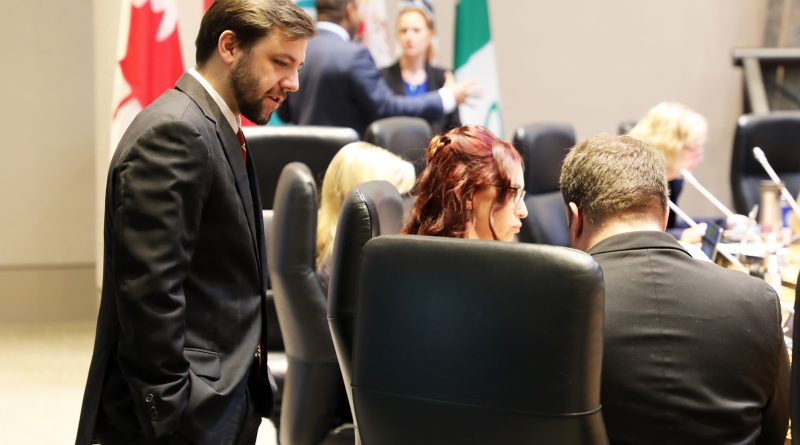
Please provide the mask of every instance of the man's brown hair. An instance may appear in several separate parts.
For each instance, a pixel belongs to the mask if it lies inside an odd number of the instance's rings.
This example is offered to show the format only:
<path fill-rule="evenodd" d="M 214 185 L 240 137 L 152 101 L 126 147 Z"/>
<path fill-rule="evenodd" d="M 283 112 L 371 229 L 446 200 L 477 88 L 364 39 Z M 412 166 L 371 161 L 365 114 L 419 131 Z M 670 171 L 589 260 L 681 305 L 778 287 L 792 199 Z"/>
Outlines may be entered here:
<path fill-rule="evenodd" d="M 216 49 L 220 35 L 227 30 L 233 31 L 242 48 L 246 51 L 253 46 L 257 40 L 270 34 L 275 28 L 289 39 L 296 39 L 311 38 L 316 34 L 316 30 L 310 17 L 299 7 L 290 0 L 214 0 L 202 19 L 196 42 L 196 63 L 201 66 L 206 62 Z"/>
<path fill-rule="evenodd" d="M 347 5 L 356 1 L 354 0 L 317 0 L 316 3 L 317 16 L 319 20 L 329 21 L 335 23 L 339 23 L 345 18 Z"/>
<path fill-rule="evenodd" d="M 635 214 L 657 212 L 662 216 L 667 208 L 668 193 L 664 158 L 650 144 L 628 136 L 612 136 L 608 134 L 600 134 L 578 144 L 570 150 L 563 163 L 560 178 L 560 186 L 565 203 L 574 202 L 584 213 L 588 221 L 600 226 L 610 218 L 620 218 L 635 217 Z"/>

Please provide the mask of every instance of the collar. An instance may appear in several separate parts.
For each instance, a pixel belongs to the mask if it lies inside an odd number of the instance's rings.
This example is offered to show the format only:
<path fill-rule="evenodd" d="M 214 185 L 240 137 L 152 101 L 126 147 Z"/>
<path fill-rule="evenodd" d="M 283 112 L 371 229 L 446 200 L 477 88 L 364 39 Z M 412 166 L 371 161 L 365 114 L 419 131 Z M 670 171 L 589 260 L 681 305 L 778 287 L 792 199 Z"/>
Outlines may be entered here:
<path fill-rule="evenodd" d="M 230 125 L 234 133 L 237 133 L 239 128 L 241 127 L 241 119 L 239 115 L 234 114 L 228 105 L 207 80 L 197 71 L 195 67 L 188 69 L 188 73 L 194 77 L 203 87 L 206 90 L 217 105 Z"/>
<path fill-rule="evenodd" d="M 332 22 L 324 21 L 318 21 L 317 24 L 317 29 L 331 32 L 337 35 L 346 41 L 352 40 L 347 30 L 338 24 Z"/>
<path fill-rule="evenodd" d="M 611 236 L 599 242 L 587 252 L 592 255 L 612 252 L 623 251 L 651 249 L 672 249 L 684 252 L 687 256 L 691 256 L 680 244 L 675 238 L 667 233 L 659 231 L 632 231 Z"/>

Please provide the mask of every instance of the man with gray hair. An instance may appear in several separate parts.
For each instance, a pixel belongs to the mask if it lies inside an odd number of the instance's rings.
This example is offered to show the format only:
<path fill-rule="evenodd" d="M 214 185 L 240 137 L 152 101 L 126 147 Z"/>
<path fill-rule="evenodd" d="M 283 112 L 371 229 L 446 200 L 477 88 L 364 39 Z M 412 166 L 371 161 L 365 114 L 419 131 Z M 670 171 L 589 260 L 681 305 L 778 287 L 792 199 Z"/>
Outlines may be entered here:
<path fill-rule="evenodd" d="M 663 158 L 646 143 L 627 136 L 598 135 L 572 147 L 563 164 L 560 183 L 568 215 L 571 244 L 591 254 L 603 269 L 606 287 L 604 341 L 601 396 L 603 414 L 610 441 L 615 444 L 733 444 L 754 443 L 783 444 L 787 430 L 789 389 L 789 366 L 781 328 L 781 310 L 777 293 L 762 280 L 695 259 L 672 237 L 665 233 L 668 194 Z"/>

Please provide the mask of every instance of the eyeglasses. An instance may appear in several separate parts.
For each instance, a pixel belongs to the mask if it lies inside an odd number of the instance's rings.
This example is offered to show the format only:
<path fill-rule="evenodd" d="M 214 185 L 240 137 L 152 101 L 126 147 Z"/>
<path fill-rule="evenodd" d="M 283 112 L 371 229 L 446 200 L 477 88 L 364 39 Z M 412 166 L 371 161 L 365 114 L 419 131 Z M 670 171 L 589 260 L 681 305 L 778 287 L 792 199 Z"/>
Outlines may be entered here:
<path fill-rule="evenodd" d="M 515 191 L 514 200 L 514 204 L 517 205 L 523 200 L 526 194 L 526 189 L 525 189 L 521 187 L 511 187 L 511 189 Z"/>
<path fill-rule="evenodd" d="M 517 186 L 513 186 L 495 185 L 494 187 L 501 189 L 512 190 L 515 192 L 513 201 L 516 206 L 523 200 L 526 195 L 526 190 L 522 187 Z"/>

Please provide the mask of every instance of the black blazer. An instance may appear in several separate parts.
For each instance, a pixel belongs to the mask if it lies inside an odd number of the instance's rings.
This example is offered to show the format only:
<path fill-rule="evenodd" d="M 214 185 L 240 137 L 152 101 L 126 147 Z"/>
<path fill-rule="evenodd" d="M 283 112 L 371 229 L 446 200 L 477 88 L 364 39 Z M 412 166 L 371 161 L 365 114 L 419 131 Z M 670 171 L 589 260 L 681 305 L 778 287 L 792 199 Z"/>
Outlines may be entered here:
<path fill-rule="evenodd" d="M 287 99 L 277 111 L 282 120 L 301 125 L 340 126 L 354 128 L 362 137 L 367 125 L 380 118 L 403 115 L 422 117 L 429 121 L 443 118 L 442 100 L 436 91 L 417 97 L 396 96 L 383 79 L 369 51 L 361 45 L 344 39 L 330 31 L 322 29 L 308 44 L 305 64 L 300 73 L 299 80 L 301 87 L 299 91 L 288 95 Z"/>
<path fill-rule="evenodd" d="M 603 269 L 606 289 L 603 361 L 601 399 L 608 436 L 612 444 L 783 444 L 788 422 L 789 368 L 781 327 L 781 310 L 777 294 L 765 282 L 738 271 L 727 270 L 713 264 L 693 259 L 669 234 L 644 231 L 615 235 L 600 242 L 588 251 Z"/>
<path fill-rule="evenodd" d="M 84 397 L 76 444 L 86 444 L 98 437 L 110 442 L 126 439 L 159 437 L 175 432 L 195 443 L 227 443 L 239 425 L 230 425 L 244 405 L 244 395 L 258 342 L 265 343 L 266 327 L 262 322 L 267 272 L 261 206 L 252 162 L 244 163 L 237 138 L 214 101 L 195 78 L 185 73 L 173 90 L 167 91 L 138 115 L 123 136 L 112 159 L 106 185 L 103 284 L 94 350 Z M 265 365 L 259 376 L 251 376 L 251 397 L 266 416 L 272 405 L 271 378 Z"/>
<path fill-rule="evenodd" d="M 399 61 L 380 71 L 389 86 L 395 94 L 401 95 L 405 95 L 405 91 Z M 453 128 L 462 126 L 458 109 L 457 107 L 454 111 L 446 115 L 442 118 L 434 120 L 429 120 L 433 134 L 440 134 Z M 445 82 L 445 74 L 446 70 L 426 63 L 426 83 L 427 91 L 435 91 L 443 87 Z"/>

